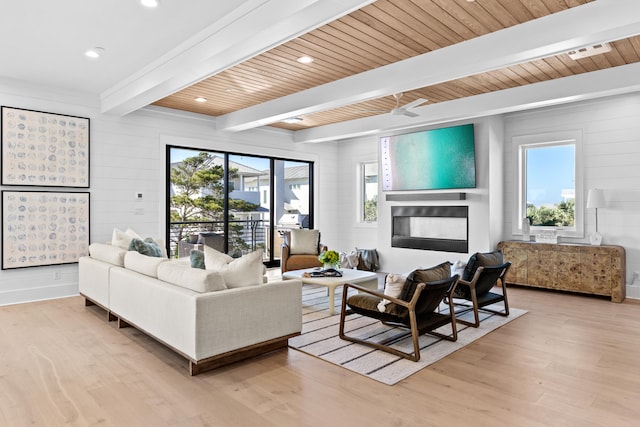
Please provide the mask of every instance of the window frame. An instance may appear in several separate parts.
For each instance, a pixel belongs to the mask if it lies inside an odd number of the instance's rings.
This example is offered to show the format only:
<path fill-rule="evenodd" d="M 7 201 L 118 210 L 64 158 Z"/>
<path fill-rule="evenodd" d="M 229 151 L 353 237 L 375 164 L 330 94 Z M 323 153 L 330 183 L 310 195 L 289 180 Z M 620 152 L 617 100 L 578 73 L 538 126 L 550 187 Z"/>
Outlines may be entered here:
<path fill-rule="evenodd" d="M 526 152 L 527 148 L 548 147 L 574 144 L 574 149 L 575 185 L 574 227 L 531 226 L 530 234 L 534 235 L 543 230 L 553 229 L 557 231 L 557 237 L 584 238 L 585 211 L 584 206 L 582 146 L 582 130 L 571 130 L 512 137 L 513 152 L 516 177 L 514 181 L 515 208 L 512 214 L 512 235 L 522 235 L 522 220 L 526 215 Z"/>
<path fill-rule="evenodd" d="M 377 212 L 375 221 L 365 221 L 364 217 L 365 213 L 366 193 L 366 178 L 365 169 L 367 165 L 375 165 L 377 176 L 379 179 L 379 162 L 376 160 L 370 160 L 358 162 L 357 167 L 358 169 L 356 174 L 358 182 L 357 201 L 358 199 L 357 220 L 359 224 L 376 226 L 378 221 L 379 212 Z M 379 184 L 377 186 L 378 206 L 379 208 L 379 197 L 380 193 Z"/>
<path fill-rule="evenodd" d="M 170 253 L 171 235 L 170 231 L 171 221 L 170 211 L 171 187 L 171 149 L 212 153 L 224 156 L 224 210 L 225 236 L 229 235 L 229 218 L 228 201 L 230 192 L 229 187 L 230 182 L 227 175 L 229 168 L 229 156 L 242 156 L 260 158 L 269 160 L 270 166 L 270 187 L 267 193 L 272 208 L 269 213 L 269 234 L 270 246 L 275 250 L 265 251 L 269 258 L 263 263 L 268 267 L 280 267 L 280 257 L 275 255 L 276 236 L 278 232 L 278 219 L 275 215 L 276 189 L 274 185 L 275 179 L 274 165 L 276 161 L 303 163 L 309 167 L 309 229 L 314 228 L 315 214 L 315 184 L 314 180 L 315 174 L 315 162 L 311 160 L 299 159 L 257 154 L 253 154 L 206 148 L 173 144 L 164 144 L 165 158 L 165 236 L 167 249 Z M 228 248 L 228 236 L 224 244 L 225 250 Z M 262 194 L 259 199 L 262 201 Z"/>

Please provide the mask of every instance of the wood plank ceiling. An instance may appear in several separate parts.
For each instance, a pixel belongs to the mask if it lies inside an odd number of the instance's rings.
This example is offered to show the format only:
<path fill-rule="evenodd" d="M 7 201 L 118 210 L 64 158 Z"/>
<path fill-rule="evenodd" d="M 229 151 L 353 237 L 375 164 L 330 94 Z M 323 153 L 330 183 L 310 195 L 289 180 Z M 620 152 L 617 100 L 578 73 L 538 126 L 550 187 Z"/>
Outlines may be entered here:
<path fill-rule="evenodd" d="M 593 1 L 589 0 L 485 0 L 479 1 L 453 0 L 379 0 L 374 3 L 158 101 L 155 105 L 215 116 L 222 115 L 438 49 Z M 632 63 L 640 62 L 640 35 L 632 38 L 611 42 L 611 52 L 575 61 L 563 54 L 405 92 L 400 100 L 403 105 L 419 98 L 428 99 L 431 104 Z M 270 125 L 292 131 L 380 114 L 389 111 L 396 106 L 396 100 L 389 96 L 331 110 L 305 115 L 303 122 L 292 124 L 278 122 Z M 311 64 L 300 64 L 296 59 L 306 55 L 315 59 Z M 199 97 L 206 98 L 208 102 L 200 103 L 193 100 Z"/>

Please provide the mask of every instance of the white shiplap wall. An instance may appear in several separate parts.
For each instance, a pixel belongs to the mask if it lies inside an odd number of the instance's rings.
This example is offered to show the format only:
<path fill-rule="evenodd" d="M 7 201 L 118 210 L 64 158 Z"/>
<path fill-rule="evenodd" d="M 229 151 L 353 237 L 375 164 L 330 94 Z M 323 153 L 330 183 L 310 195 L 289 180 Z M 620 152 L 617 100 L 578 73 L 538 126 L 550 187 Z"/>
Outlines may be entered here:
<path fill-rule="evenodd" d="M 275 129 L 250 131 L 234 134 L 216 132 L 214 118 L 159 109 L 144 110 L 122 117 L 101 114 L 96 106 L 92 106 L 82 97 L 47 92 L 37 88 L 5 85 L 0 81 L 0 105 L 87 117 L 91 118 L 91 189 L 91 241 L 109 241 L 114 227 L 124 229 L 131 227 L 143 236 L 164 236 L 165 220 L 165 144 L 172 144 L 266 155 L 311 161 L 315 161 L 316 227 L 323 230 L 323 241 L 337 240 L 338 230 L 329 226 L 337 221 L 337 208 L 333 198 L 338 180 L 335 142 L 321 145 L 293 143 L 290 132 Z M 0 271 L 0 305 L 61 297 L 78 294 L 77 264 L 37 267 Z M 33 190 L 37 187 L 2 187 L 2 189 Z M 134 195 L 138 192 L 143 193 L 143 200 L 137 200 Z"/>
<path fill-rule="evenodd" d="M 581 130 L 583 137 L 584 187 L 584 201 L 589 188 L 603 188 L 608 207 L 598 209 L 598 228 L 603 237 L 603 244 L 623 245 L 626 251 L 627 283 L 632 282 L 634 271 L 640 271 L 640 94 L 633 93 L 532 111 L 505 115 L 505 208 L 504 239 L 518 238 L 512 235 L 511 213 L 515 208 L 515 189 L 513 183 L 516 179 L 517 167 L 511 143 L 512 136 L 536 134 L 568 130 Z M 567 242 L 588 243 L 588 235 L 595 230 L 595 212 L 590 208 L 585 215 L 585 239 L 562 239 Z M 638 298 L 637 286 L 628 286 L 628 296 Z"/>

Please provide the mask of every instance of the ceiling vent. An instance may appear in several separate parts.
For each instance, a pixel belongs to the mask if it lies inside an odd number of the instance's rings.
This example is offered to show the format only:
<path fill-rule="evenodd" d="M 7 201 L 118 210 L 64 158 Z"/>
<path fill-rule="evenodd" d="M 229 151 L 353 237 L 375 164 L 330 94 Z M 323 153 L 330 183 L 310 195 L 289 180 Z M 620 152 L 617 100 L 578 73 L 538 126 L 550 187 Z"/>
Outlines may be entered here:
<path fill-rule="evenodd" d="M 580 59 L 596 55 L 605 53 L 611 51 L 611 47 L 609 43 L 601 43 L 590 46 L 583 47 L 567 52 L 567 53 L 570 58 L 574 60 Z"/>

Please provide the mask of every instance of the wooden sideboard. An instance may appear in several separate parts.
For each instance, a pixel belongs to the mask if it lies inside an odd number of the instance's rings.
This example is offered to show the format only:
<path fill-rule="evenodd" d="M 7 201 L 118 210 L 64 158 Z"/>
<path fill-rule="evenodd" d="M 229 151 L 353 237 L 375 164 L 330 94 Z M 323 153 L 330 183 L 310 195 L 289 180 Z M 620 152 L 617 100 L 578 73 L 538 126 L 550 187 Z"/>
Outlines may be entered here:
<path fill-rule="evenodd" d="M 518 241 L 505 241 L 499 243 L 497 247 L 503 251 L 505 260 L 511 261 L 512 265 L 506 277 L 506 283 L 542 288 L 609 296 L 613 302 L 622 302 L 625 298 L 626 290 L 625 277 L 626 273 L 625 258 L 625 251 L 623 247 L 609 245 L 597 246 L 574 244 L 553 244 Z"/>

